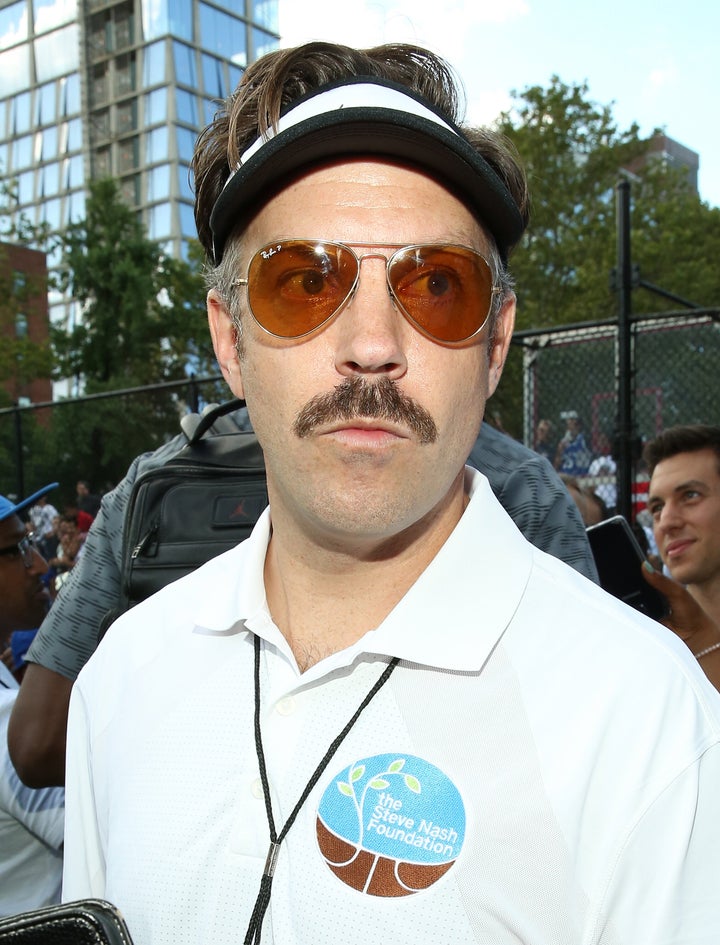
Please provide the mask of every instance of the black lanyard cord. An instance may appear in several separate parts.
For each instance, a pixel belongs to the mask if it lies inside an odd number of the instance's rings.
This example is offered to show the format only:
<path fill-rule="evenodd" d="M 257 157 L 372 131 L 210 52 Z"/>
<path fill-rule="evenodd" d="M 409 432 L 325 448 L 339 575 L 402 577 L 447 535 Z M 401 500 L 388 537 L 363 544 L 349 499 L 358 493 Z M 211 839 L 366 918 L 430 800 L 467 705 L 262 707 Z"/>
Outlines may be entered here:
<path fill-rule="evenodd" d="M 263 920 L 271 895 L 272 882 L 280 846 L 309 795 L 332 758 L 363 711 L 386 682 L 399 662 L 397 657 L 391 659 L 383 672 L 340 733 L 333 741 L 308 782 L 279 835 L 276 834 L 260 725 L 260 638 L 254 635 L 254 680 L 255 698 L 254 729 L 256 750 L 271 841 L 258 894 L 244 941 L 244 945 L 259 945 Z"/>

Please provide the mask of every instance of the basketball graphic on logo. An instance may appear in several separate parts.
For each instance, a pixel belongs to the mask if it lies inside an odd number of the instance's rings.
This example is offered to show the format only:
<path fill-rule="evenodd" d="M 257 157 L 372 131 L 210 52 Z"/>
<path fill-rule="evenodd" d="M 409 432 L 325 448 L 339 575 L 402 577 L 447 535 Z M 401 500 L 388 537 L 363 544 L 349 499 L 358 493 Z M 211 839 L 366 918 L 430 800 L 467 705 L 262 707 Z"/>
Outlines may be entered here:
<path fill-rule="evenodd" d="M 461 849 L 465 833 L 465 810 L 459 791 L 446 775 L 432 764 L 415 756 L 386 754 L 356 761 L 333 779 L 324 792 L 318 809 L 316 828 L 319 849 L 329 869 L 347 885 L 367 895 L 389 897 L 412 895 L 433 885 L 452 867 Z"/>

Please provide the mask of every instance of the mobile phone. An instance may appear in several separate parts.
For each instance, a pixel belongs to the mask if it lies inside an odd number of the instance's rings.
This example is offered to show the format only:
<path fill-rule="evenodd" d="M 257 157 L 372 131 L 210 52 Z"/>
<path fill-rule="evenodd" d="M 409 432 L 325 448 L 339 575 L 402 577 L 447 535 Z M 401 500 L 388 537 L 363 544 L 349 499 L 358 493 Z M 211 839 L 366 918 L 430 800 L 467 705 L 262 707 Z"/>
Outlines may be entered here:
<path fill-rule="evenodd" d="M 604 590 L 655 620 L 663 619 L 669 612 L 669 605 L 665 597 L 645 581 L 641 573 L 641 565 L 646 560 L 641 548 L 630 526 L 623 516 L 616 515 L 586 529 L 587 535 L 599 575 L 600 583 Z"/>

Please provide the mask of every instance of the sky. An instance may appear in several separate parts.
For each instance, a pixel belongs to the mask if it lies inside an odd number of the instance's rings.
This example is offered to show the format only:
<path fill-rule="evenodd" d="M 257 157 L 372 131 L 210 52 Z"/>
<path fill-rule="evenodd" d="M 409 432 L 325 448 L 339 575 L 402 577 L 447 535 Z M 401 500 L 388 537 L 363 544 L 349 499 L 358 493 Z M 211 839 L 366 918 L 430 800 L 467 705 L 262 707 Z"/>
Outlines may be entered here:
<path fill-rule="evenodd" d="M 604 0 L 603 4 L 569 0 L 279 0 L 280 45 L 287 46 L 313 39 L 324 39 L 362 47 L 392 41 L 416 42 L 443 56 L 457 71 L 465 90 L 468 123 L 489 123 L 512 104 L 511 92 L 535 85 L 547 87 L 553 74 L 566 84 L 587 82 L 589 100 L 611 108 L 617 126 L 622 131 L 637 123 L 643 136 L 657 128 L 700 155 L 699 190 L 702 200 L 717 208 L 720 204 L 720 4 L 715 0 Z"/>

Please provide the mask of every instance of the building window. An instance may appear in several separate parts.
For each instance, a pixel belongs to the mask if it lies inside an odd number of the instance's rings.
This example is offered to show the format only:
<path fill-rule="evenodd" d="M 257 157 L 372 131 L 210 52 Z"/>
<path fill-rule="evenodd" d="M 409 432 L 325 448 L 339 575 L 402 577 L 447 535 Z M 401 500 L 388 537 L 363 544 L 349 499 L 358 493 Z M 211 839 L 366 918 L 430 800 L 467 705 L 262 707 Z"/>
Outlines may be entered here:
<path fill-rule="evenodd" d="M 194 50 L 182 43 L 174 42 L 173 47 L 175 74 L 176 80 L 194 88 L 197 87 L 197 80 L 195 64 Z"/>
<path fill-rule="evenodd" d="M 192 238 L 197 236 L 197 232 L 193 206 L 183 202 L 179 202 L 180 218 L 180 226 L 181 232 L 184 237 Z"/>
<path fill-rule="evenodd" d="M 145 95 L 144 100 L 144 123 L 146 126 L 167 121 L 167 88 L 161 88 L 153 91 Z"/>
<path fill-rule="evenodd" d="M 116 123 L 118 133 L 122 134 L 136 130 L 137 126 L 137 100 L 133 99 L 117 106 L 116 111 Z"/>
<path fill-rule="evenodd" d="M 68 151 L 70 152 L 82 150 L 82 123 L 80 118 L 74 118 L 68 122 Z"/>
<path fill-rule="evenodd" d="M 108 67 L 107 63 L 103 63 L 94 66 L 91 75 L 91 82 L 90 95 L 92 104 L 98 105 L 105 104 L 108 100 Z"/>
<path fill-rule="evenodd" d="M 196 139 L 196 132 L 190 130 L 182 127 L 176 127 L 178 154 L 180 160 L 190 163 L 193 155 Z"/>
<path fill-rule="evenodd" d="M 25 43 L 3 52 L 2 57 L 2 77 L 3 95 L 9 95 L 28 88 L 30 84 L 30 51 L 29 44 Z"/>
<path fill-rule="evenodd" d="M 147 88 L 153 85 L 160 84 L 165 81 L 165 44 L 161 42 L 149 46 L 144 50 L 143 65 L 143 87 Z"/>
<path fill-rule="evenodd" d="M 10 5 L 0 11 L 0 49 L 8 48 L 28 38 L 28 27 L 27 6 L 25 0 Z"/>
<path fill-rule="evenodd" d="M 101 178 L 111 176 L 111 157 L 109 148 L 104 148 L 96 151 L 93 158 L 94 166 L 94 177 Z"/>
<path fill-rule="evenodd" d="M 118 146 L 118 172 L 122 174 L 128 171 L 136 169 L 139 164 L 139 140 L 137 136 L 120 142 Z"/>
<path fill-rule="evenodd" d="M 115 23 L 115 39 L 116 47 L 119 51 L 133 44 L 133 19 L 131 14 L 120 11 Z"/>
<path fill-rule="evenodd" d="M 170 198 L 170 167 L 168 164 L 153 168 L 147 172 L 147 201 L 152 202 Z"/>
<path fill-rule="evenodd" d="M 120 183 L 120 192 L 124 200 L 131 206 L 137 206 L 140 202 L 140 198 L 139 175 L 133 175 L 133 176 L 122 179 Z"/>
<path fill-rule="evenodd" d="M 235 17 L 200 2 L 199 6 L 200 18 L 200 43 L 204 49 L 213 52 L 241 66 L 247 65 L 247 45 L 245 24 Z"/>
<path fill-rule="evenodd" d="M 77 71 L 79 67 L 79 28 L 77 24 L 71 24 L 39 38 L 34 41 L 36 71 L 38 82 L 44 82 L 57 77 Z"/>
<path fill-rule="evenodd" d="M 182 89 L 176 89 L 176 116 L 179 121 L 186 123 L 196 128 L 198 124 L 198 118 L 196 100 L 195 95 Z"/>
<path fill-rule="evenodd" d="M 206 95 L 216 98 L 221 98 L 225 96 L 223 77 L 222 61 L 210 55 L 202 54 L 202 59 L 204 90 Z"/>
<path fill-rule="evenodd" d="M 75 20 L 77 16 L 77 0 L 33 0 L 34 16 L 34 28 L 36 33 L 44 32 L 57 26 Z"/>
<path fill-rule="evenodd" d="M 63 117 L 79 113 L 81 105 L 80 98 L 80 87 L 79 74 L 75 74 L 60 79 L 60 112 Z"/>
<path fill-rule="evenodd" d="M 278 45 L 276 38 L 259 29 L 253 29 L 253 53 L 255 58 L 259 58 L 276 49 Z"/>
<path fill-rule="evenodd" d="M 34 189 L 35 175 L 34 171 L 26 171 L 18 176 L 18 203 L 21 205 L 31 204 L 34 199 Z"/>
<path fill-rule="evenodd" d="M 278 13 L 278 5 L 277 0 L 253 0 L 252 7 L 251 17 L 253 21 L 269 31 L 277 34 L 279 32 Z M 234 6 L 230 4 L 230 10 Z"/>
<path fill-rule="evenodd" d="M 52 82 L 41 87 L 36 91 L 36 123 L 37 125 L 54 123 L 57 119 L 56 102 L 56 83 Z"/>
<path fill-rule="evenodd" d="M 58 156 L 58 136 L 57 127 L 47 127 L 42 132 L 42 159 L 46 161 L 54 159 Z"/>
<path fill-rule="evenodd" d="M 90 116 L 90 126 L 91 136 L 94 142 L 105 140 L 110 137 L 110 113 L 108 108 L 102 110 L 93 112 Z"/>
<path fill-rule="evenodd" d="M 11 135 L 16 136 L 29 131 L 31 126 L 31 117 L 30 96 L 30 92 L 24 92 L 15 96 L 12 100 L 11 106 L 12 110 L 11 121 Z"/>
<path fill-rule="evenodd" d="M 33 162 L 33 135 L 27 135 L 16 139 L 13 143 L 13 169 L 18 169 L 30 166 Z"/>
<path fill-rule="evenodd" d="M 193 21 L 191 0 L 142 0 L 143 37 L 147 41 L 169 34 L 184 40 L 192 41 L 193 35 L 192 25 Z"/>
<path fill-rule="evenodd" d="M 114 84 L 116 96 L 121 96 L 132 92 L 135 88 L 135 65 L 134 56 L 123 55 L 117 58 L 115 64 L 115 80 Z"/>
<path fill-rule="evenodd" d="M 194 195 L 190 181 L 190 169 L 188 165 L 184 164 L 179 164 L 177 168 L 178 176 L 178 190 L 181 197 L 194 202 Z"/>
<path fill-rule="evenodd" d="M 21 339 L 27 338 L 28 334 L 28 317 L 23 313 L 18 312 L 15 317 L 15 334 L 16 338 Z"/>
<path fill-rule="evenodd" d="M 171 232 L 171 207 L 169 203 L 165 203 L 150 207 L 148 213 L 148 232 L 151 239 L 162 239 L 168 237 Z"/>
<path fill-rule="evenodd" d="M 168 156 L 168 132 L 167 125 L 154 129 L 145 135 L 145 163 L 149 164 L 158 163 L 167 160 Z"/>

